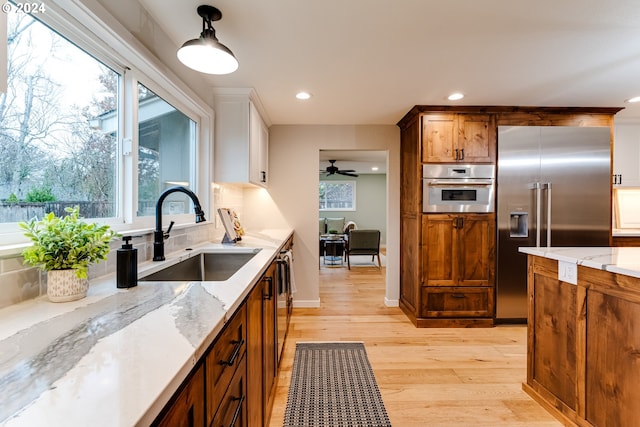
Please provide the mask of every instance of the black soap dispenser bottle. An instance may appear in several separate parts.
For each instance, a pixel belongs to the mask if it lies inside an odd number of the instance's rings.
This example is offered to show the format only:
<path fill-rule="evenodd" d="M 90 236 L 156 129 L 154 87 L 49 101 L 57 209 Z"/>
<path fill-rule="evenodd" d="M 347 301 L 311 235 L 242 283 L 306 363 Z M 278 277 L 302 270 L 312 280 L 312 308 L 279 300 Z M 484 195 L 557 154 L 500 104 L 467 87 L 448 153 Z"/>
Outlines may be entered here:
<path fill-rule="evenodd" d="M 137 250 L 131 243 L 132 236 L 124 236 L 123 239 L 124 242 L 121 248 L 117 250 L 117 288 L 129 288 L 137 286 Z"/>

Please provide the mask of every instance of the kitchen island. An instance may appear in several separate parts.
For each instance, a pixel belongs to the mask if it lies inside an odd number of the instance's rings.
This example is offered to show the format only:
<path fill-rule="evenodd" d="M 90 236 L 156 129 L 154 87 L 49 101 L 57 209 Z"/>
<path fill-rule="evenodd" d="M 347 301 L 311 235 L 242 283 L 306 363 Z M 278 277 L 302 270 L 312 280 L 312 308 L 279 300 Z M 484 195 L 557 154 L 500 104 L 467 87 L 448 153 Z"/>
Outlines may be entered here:
<path fill-rule="evenodd" d="M 528 253 L 528 342 L 527 379 L 522 388 L 566 425 L 603 427 L 608 426 L 635 426 L 640 418 L 640 320 L 640 248 L 623 247 L 558 248 L 520 248 L 520 252 Z"/>
<path fill-rule="evenodd" d="M 139 267 L 140 277 L 205 251 L 243 251 L 259 249 L 253 257 L 228 280 L 215 282 L 139 282 L 138 287 L 117 290 L 115 275 L 92 280 L 87 297 L 81 300 L 65 303 L 51 303 L 44 297 L 0 309 L 0 426 L 120 426 L 149 425 L 163 409 L 247 297 L 292 234 L 292 230 L 273 230 L 259 235 L 247 236 L 238 245 L 205 244 L 167 255 L 167 261 L 142 263 Z"/>

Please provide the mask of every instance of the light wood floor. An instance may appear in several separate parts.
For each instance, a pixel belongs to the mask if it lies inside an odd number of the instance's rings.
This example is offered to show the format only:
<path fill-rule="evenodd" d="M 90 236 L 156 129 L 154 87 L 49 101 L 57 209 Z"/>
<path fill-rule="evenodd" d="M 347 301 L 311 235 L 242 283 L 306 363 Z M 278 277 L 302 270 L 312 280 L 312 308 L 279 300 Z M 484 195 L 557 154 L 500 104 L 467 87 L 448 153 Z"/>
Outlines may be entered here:
<path fill-rule="evenodd" d="M 317 309 L 294 309 L 284 353 L 270 427 L 282 427 L 296 341 L 363 341 L 393 427 L 435 427 L 439 426 L 456 427 L 554 427 L 562 425 L 521 390 L 521 384 L 526 378 L 526 328 L 522 326 L 504 326 L 482 329 L 416 329 L 399 309 L 387 307 L 383 304 L 385 273 L 373 267 L 355 267 L 349 272 L 346 267 L 324 267 L 320 268 L 320 285 L 321 307 Z"/>

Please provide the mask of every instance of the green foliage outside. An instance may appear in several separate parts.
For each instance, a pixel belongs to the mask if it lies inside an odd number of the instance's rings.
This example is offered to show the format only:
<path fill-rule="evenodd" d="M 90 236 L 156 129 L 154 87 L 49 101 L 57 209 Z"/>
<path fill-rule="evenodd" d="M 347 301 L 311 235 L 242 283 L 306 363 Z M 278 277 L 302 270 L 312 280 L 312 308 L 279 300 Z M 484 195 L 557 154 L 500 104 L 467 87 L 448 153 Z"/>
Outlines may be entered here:
<path fill-rule="evenodd" d="M 52 191 L 51 187 L 42 186 L 40 187 L 35 187 L 30 190 L 26 195 L 25 200 L 27 202 L 47 202 L 56 201 L 56 198 Z"/>
<path fill-rule="evenodd" d="M 19 200 L 15 193 L 11 193 L 7 199 L 6 198 L 6 202 L 12 203 L 16 203 L 20 201 Z"/>
<path fill-rule="evenodd" d="M 109 242 L 120 236 L 107 225 L 99 225 L 95 223 L 85 223 L 79 215 L 79 207 L 67 208 L 68 215 L 61 217 L 57 217 L 52 213 L 47 214 L 41 221 L 34 219 L 28 222 L 20 222 L 19 226 L 25 231 L 25 235 L 33 241 L 33 245 L 23 250 L 24 262 L 34 266 L 38 266 L 45 271 L 65 269 L 77 269 L 76 275 L 80 278 L 86 278 L 89 265 L 106 259 L 110 249 Z"/>

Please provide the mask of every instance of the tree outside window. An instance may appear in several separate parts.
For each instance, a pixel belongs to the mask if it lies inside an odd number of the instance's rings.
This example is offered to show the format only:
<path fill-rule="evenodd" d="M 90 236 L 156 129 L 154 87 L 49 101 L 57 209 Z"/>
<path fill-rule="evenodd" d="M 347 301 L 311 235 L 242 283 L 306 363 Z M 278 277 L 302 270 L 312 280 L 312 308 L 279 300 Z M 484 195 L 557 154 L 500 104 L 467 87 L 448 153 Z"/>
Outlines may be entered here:
<path fill-rule="evenodd" d="M 326 210 L 337 211 L 344 210 L 352 211 L 356 209 L 355 196 L 356 181 L 320 181 L 319 186 L 319 210 Z"/>
<path fill-rule="evenodd" d="M 7 18 L 7 43 L 8 69 L 7 92 L 0 94 L 0 223 L 23 221 L 52 211 L 59 215 L 63 214 L 66 206 L 79 205 L 82 216 L 97 218 L 116 216 L 116 204 L 117 132 L 105 132 L 94 125 L 100 116 L 117 110 L 119 74 L 94 58 L 28 14 L 8 13 Z"/>

